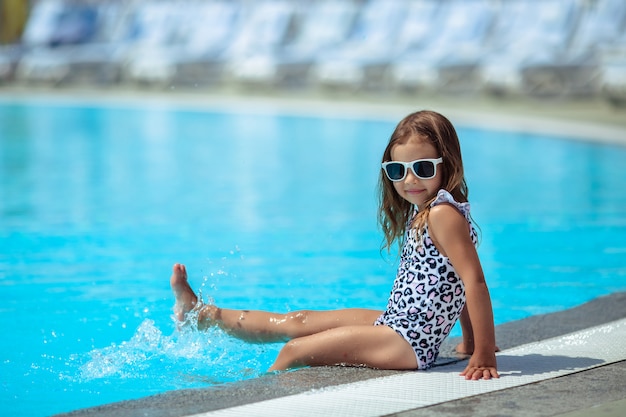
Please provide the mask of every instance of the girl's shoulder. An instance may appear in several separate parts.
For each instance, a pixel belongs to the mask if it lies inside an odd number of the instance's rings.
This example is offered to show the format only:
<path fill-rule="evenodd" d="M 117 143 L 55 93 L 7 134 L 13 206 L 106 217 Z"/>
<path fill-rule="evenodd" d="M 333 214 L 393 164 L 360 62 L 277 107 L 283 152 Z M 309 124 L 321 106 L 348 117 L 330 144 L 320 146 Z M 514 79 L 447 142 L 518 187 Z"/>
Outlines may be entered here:
<path fill-rule="evenodd" d="M 468 218 L 470 214 L 470 204 L 467 202 L 457 202 L 454 198 L 447 190 L 443 189 L 439 190 L 435 199 L 431 204 L 431 209 L 437 206 L 444 204 L 453 206 L 457 210 L 465 217 Z"/>
<path fill-rule="evenodd" d="M 445 249 L 451 241 L 450 239 L 456 239 L 455 236 L 468 236 L 474 245 L 477 243 L 477 235 L 472 223 L 471 217 L 469 213 L 469 203 L 458 203 L 446 190 L 441 190 L 435 200 L 431 205 L 427 221 L 428 232 L 435 245 L 444 256 L 447 256 Z"/>

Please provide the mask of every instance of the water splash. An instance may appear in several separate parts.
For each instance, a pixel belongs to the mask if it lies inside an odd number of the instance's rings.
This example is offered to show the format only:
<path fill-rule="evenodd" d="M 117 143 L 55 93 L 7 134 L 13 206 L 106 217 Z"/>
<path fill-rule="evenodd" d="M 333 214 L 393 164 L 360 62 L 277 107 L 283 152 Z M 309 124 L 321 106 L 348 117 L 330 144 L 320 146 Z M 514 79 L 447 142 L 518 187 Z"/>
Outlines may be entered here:
<path fill-rule="evenodd" d="M 280 346 L 270 345 L 250 344 L 231 337 L 219 329 L 213 328 L 203 331 L 197 331 L 193 325 L 185 326 L 170 335 L 164 335 L 151 319 L 145 319 L 138 327 L 132 338 L 118 345 L 114 344 L 105 348 L 92 350 L 88 355 L 88 360 L 79 367 L 79 378 L 83 383 L 97 379 L 124 380 L 135 379 L 150 380 L 150 383 L 173 388 L 189 388 L 217 384 L 259 376 L 270 366 Z"/>

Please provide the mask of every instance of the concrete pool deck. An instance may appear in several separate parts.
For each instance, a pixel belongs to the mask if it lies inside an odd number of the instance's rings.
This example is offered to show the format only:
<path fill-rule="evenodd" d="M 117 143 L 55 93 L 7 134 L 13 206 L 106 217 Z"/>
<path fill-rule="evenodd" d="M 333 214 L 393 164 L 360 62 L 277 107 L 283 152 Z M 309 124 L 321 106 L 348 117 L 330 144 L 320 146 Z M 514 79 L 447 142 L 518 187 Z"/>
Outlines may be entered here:
<path fill-rule="evenodd" d="M 571 102 L 523 100 L 501 100 L 462 98 L 365 96 L 361 97 L 302 95 L 256 93 L 249 97 L 230 91 L 202 94 L 198 93 L 133 90 L 63 89 L 36 89 L 9 86 L 0 89 L 0 100 L 9 101 L 37 97 L 45 100 L 126 103 L 130 105 L 159 105 L 204 109 L 223 109 L 327 115 L 345 117 L 373 117 L 397 121 L 409 112 L 424 108 L 440 111 L 455 123 L 527 132 L 543 132 L 587 140 L 626 146 L 626 111 L 611 108 L 608 104 L 596 100 Z M 626 416 L 626 361 L 622 360 L 562 376 L 502 390 L 470 396 L 425 407 L 416 407 L 395 414 L 401 416 L 457 416 L 476 415 L 577 417 L 583 415 Z M 162 416 L 181 417 L 239 406 L 344 384 L 398 375 L 398 372 L 351 368 L 326 367 L 305 369 L 207 388 L 175 391 L 131 401 L 125 401 L 63 414 L 69 416 Z M 506 350 L 529 343 L 541 341 L 626 318 L 626 293 L 615 293 L 572 309 L 504 324 L 497 327 L 497 340 L 501 349 Z M 456 340 L 450 340 L 443 349 L 443 355 L 452 350 Z M 619 340 L 621 346 L 626 346 L 626 340 Z"/>

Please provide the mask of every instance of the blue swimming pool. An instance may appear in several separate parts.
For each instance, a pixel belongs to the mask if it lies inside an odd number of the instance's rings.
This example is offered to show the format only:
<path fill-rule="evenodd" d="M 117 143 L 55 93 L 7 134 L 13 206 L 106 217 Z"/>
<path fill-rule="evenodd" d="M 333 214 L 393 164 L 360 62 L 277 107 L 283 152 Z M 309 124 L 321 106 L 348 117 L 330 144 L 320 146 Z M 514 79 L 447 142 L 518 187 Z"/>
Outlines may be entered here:
<path fill-rule="evenodd" d="M 395 259 L 380 252 L 381 236 L 376 223 L 376 185 L 380 155 L 397 120 L 299 116 L 268 112 L 183 110 L 164 105 L 98 105 L 36 101 L 0 101 L 0 286 L 2 293 L 0 355 L 0 406 L 7 415 L 40 416 L 182 388 L 201 387 L 258 376 L 269 366 L 280 346 L 244 344 L 217 331 L 176 333 L 170 316 L 172 303 L 168 280 L 173 262 L 186 262 L 193 286 L 225 307 L 242 307 L 285 311 L 303 308 L 384 307 L 394 275 Z M 567 308 L 605 294 L 626 289 L 626 149 L 551 136 L 523 134 L 459 126 L 474 217 L 482 229 L 481 256 L 491 290 L 497 323 Z"/>

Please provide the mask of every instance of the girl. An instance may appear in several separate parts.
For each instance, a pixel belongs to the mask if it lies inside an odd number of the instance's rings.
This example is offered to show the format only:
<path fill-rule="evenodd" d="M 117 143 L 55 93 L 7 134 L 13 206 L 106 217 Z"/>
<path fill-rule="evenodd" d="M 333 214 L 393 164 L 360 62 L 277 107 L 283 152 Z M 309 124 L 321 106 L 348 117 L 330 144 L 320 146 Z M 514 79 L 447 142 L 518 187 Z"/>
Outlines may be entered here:
<path fill-rule="evenodd" d="M 380 181 L 379 219 L 388 249 L 397 241 L 401 248 L 401 260 L 386 310 L 346 309 L 331 311 L 300 311 L 284 314 L 257 311 L 224 309 L 213 305 L 202 305 L 188 283 L 185 267 L 179 263 L 174 266 L 170 284 L 176 297 L 175 314 L 177 319 L 183 322 L 190 311 L 197 312 L 199 329 L 216 325 L 237 337 L 254 342 L 287 341 L 269 371 L 282 370 L 303 366 L 330 365 L 353 365 L 384 369 L 409 370 L 429 368 L 437 358 L 439 347 L 459 318 L 464 337 L 457 350 L 471 355 L 467 366 L 461 375 L 468 379 L 499 377 L 496 367 L 494 325 L 490 297 L 475 247 L 477 236 L 471 220 L 459 142 L 454 127 L 443 115 L 430 111 L 421 111 L 408 116 L 398 124 L 383 154 Z"/>

